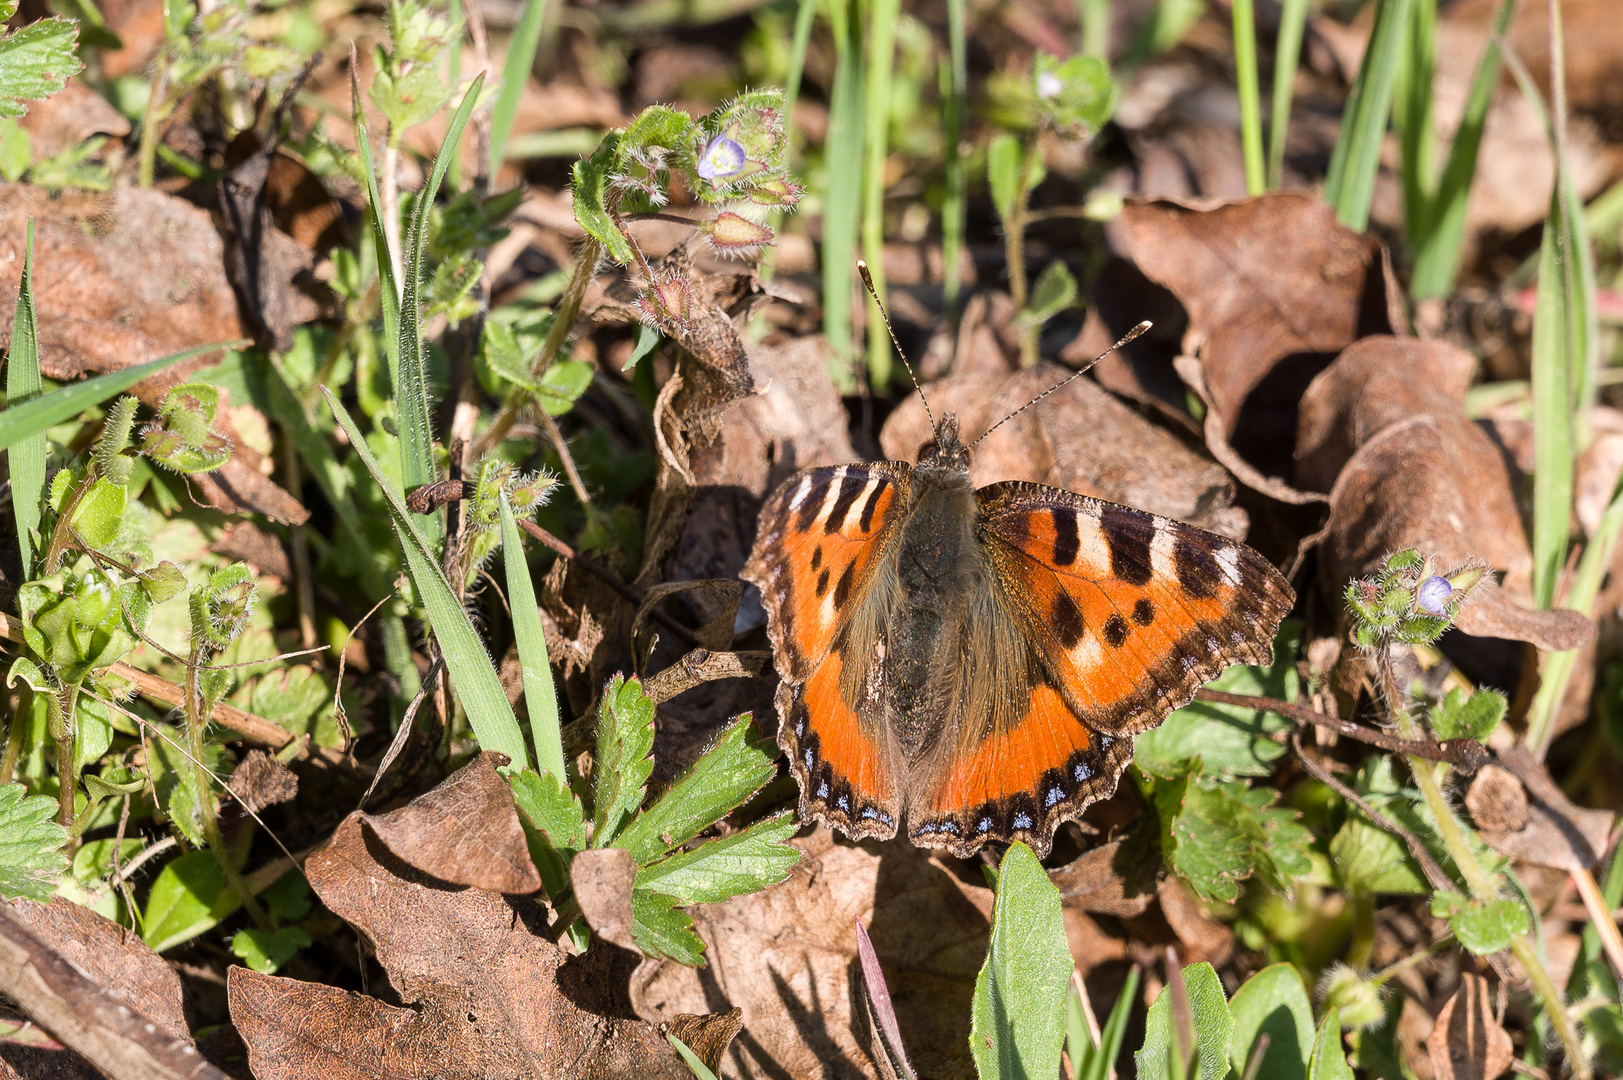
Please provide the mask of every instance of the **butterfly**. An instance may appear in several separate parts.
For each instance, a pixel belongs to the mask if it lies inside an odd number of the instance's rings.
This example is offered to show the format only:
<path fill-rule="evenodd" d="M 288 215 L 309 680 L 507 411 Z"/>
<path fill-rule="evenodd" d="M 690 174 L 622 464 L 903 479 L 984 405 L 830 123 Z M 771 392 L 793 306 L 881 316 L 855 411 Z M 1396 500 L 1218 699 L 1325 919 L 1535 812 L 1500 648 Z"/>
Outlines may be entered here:
<path fill-rule="evenodd" d="M 1133 735 L 1155 726 L 1231 663 L 1272 664 L 1274 637 L 1296 598 L 1288 582 L 1265 557 L 1237 541 L 1128 507 L 1025 481 L 974 487 L 955 415 L 945 415 L 915 465 L 894 461 L 809 468 L 790 477 L 767 499 L 743 578 L 760 589 L 778 675 L 778 738 L 800 788 L 800 820 L 825 822 L 854 838 L 893 838 L 903 827 L 912 843 L 969 857 L 988 842 L 1022 841 L 1045 856 L 1058 826 L 1112 793 L 1133 752 Z"/>

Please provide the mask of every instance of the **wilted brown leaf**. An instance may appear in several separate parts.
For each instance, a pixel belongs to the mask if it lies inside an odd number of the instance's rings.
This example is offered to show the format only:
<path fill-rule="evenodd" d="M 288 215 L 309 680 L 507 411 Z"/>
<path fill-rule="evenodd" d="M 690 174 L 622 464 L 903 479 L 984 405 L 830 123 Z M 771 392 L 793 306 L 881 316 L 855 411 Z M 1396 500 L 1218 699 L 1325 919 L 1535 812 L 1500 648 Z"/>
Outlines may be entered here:
<path fill-rule="evenodd" d="M 1090 913 L 1127 917 L 1141 915 L 1156 899 L 1157 877 L 1163 866 L 1158 847 L 1145 842 L 1148 838 L 1136 830 L 1085 852 L 1069 864 L 1050 871 L 1050 877 L 1058 888 L 1064 905 Z"/>
<path fill-rule="evenodd" d="M 1307 384 L 1350 343 L 1369 334 L 1397 332 L 1406 322 L 1386 251 L 1377 239 L 1348 230 L 1316 195 L 1280 192 L 1235 202 L 1187 204 L 1164 200 L 1129 202 L 1110 234 L 1113 246 L 1153 282 L 1169 289 L 1189 315 L 1176 371 L 1205 405 L 1204 436 L 1213 455 L 1243 482 L 1284 502 L 1312 502 L 1321 497 L 1290 486 L 1298 403 Z"/>
<path fill-rule="evenodd" d="M 655 1026 L 628 1017 L 614 990 L 613 948 L 569 958 L 544 936 L 545 908 L 536 902 L 475 888 L 449 888 L 395 858 L 363 830 L 359 813 L 346 817 L 327 846 L 310 857 L 306 867 L 311 884 L 328 908 L 357 928 L 371 943 L 406 1009 L 342 990 L 231 968 L 228 986 L 232 1019 L 249 1048 L 250 1064 L 257 1080 L 417 1075 L 443 1077 L 534 1077 L 582 1080 L 627 1076 L 685 1078 L 691 1075 Z"/>
<path fill-rule="evenodd" d="M 1233 505 L 1235 488 L 1224 468 L 1191 452 L 1185 445 L 1086 379 L 1076 379 L 993 431 L 971 454 L 971 480 L 978 486 L 1005 480 L 1022 480 L 1059 487 L 1179 519 L 1238 538 L 1246 534 L 1247 514 Z M 937 416 L 954 411 L 967 438 L 973 439 L 1073 374 L 1057 365 L 1043 364 L 1005 375 L 971 373 L 951 376 L 927 387 L 928 404 Z M 922 446 L 934 439 L 923 402 L 914 393 L 892 412 L 881 432 L 881 445 L 888 459 L 915 460 Z"/>
<path fill-rule="evenodd" d="M 260 750 L 255 749 L 248 752 L 232 772 L 228 782 L 229 789 L 248 809 L 257 812 L 269 806 L 291 801 L 298 795 L 298 777 L 284 764 Z"/>
<path fill-rule="evenodd" d="M 1484 841 L 1501 853 L 1527 863 L 1569 871 L 1593 867 L 1608 849 L 1616 815 L 1610 811 L 1580 807 L 1572 803 L 1526 746 L 1517 741 L 1499 751 L 1504 768 L 1489 766 L 1482 771 L 1491 777 L 1474 781 L 1467 794 L 1467 807 L 1479 826 Z"/>
<path fill-rule="evenodd" d="M 1493 1080 L 1510 1069 L 1514 1056 L 1514 1048 L 1511 1038 L 1495 1016 L 1492 991 L 1486 979 L 1470 973 L 1463 973 L 1458 991 L 1443 1005 L 1427 1045 L 1436 1080 Z"/>
<path fill-rule="evenodd" d="M 631 936 L 632 919 L 631 896 L 637 873 L 637 864 L 630 852 L 615 847 L 582 850 L 570 862 L 570 883 L 583 915 L 594 934 L 625 949 L 636 951 L 637 947 Z"/>
<path fill-rule="evenodd" d="M 362 815 L 362 819 L 396 857 L 440 881 L 501 893 L 526 895 L 539 890 L 542 884 L 533 864 L 509 786 L 495 771 L 498 764 L 507 764 L 506 756 L 486 751 L 430 791 L 400 809 L 381 815 Z"/>

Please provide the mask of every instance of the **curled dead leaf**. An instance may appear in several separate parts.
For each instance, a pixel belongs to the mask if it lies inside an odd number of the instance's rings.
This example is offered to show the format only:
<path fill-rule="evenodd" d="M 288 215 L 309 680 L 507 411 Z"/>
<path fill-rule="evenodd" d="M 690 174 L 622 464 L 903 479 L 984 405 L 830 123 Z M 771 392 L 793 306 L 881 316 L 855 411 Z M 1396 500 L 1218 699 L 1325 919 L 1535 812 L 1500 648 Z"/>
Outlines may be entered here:
<path fill-rule="evenodd" d="M 1616 816 L 1612 811 L 1579 807 L 1570 801 L 1542 764 L 1524 744 L 1516 742 L 1499 749 L 1502 766 L 1487 766 L 1483 771 L 1490 774 L 1486 781 L 1479 776 L 1467 791 L 1466 802 L 1485 842 L 1502 854 L 1531 864 L 1569 871 L 1594 867 L 1608 849 Z"/>
<path fill-rule="evenodd" d="M 1486 979 L 1470 973 L 1463 973 L 1458 991 L 1445 1003 L 1427 1040 L 1427 1048 L 1436 1080 L 1493 1080 L 1510 1069 L 1515 1054 L 1511 1038 L 1494 1015 L 1492 991 Z"/>
<path fill-rule="evenodd" d="M 367 826 L 397 858 L 441 881 L 500 893 L 526 895 L 540 890 L 541 882 L 532 860 L 509 786 L 495 771 L 498 764 L 507 764 L 506 755 L 484 752 L 446 780 L 400 809 L 379 815 L 361 815 Z"/>
<path fill-rule="evenodd" d="M 290 801 L 296 797 L 298 790 L 298 777 L 284 764 L 259 749 L 248 752 L 234 770 L 228 782 L 230 790 L 248 809 L 257 812 L 271 806 Z"/>
<path fill-rule="evenodd" d="M 1004 480 L 1022 480 L 1055 486 L 1179 519 L 1241 539 L 1248 529 L 1246 512 L 1234 506 L 1235 486 L 1223 468 L 1189 450 L 1178 438 L 1154 425 L 1087 379 L 1076 379 L 990 433 L 971 455 L 971 478 L 977 486 Z M 1045 364 L 1007 374 L 964 373 L 930 384 L 927 398 L 936 415 L 956 412 L 965 435 L 973 439 L 1073 374 L 1057 365 Z M 881 432 L 881 445 L 887 458 L 912 461 L 933 435 L 922 400 L 914 393 L 892 412 Z"/>

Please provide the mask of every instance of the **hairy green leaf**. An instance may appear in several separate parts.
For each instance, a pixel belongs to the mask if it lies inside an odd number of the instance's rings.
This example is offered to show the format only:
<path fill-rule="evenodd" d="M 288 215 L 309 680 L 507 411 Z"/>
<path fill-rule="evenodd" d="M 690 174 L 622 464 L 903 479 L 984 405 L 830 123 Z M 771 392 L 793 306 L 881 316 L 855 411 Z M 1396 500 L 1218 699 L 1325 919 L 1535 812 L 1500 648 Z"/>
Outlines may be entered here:
<path fill-rule="evenodd" d="M 524 769 L 511 774 L 509 778 L 532 860 L 550 897 L 558 898 L 568 886 L 567 871 L 573 856 L 586 845 L 586 817 L 580 802 L 558 776 Z"/>
<path fill-rule="evenodd" d="M 603 246 L 604 250 L 617 262 L 625 265 L 634 263 L 636 256 L 628 241 L 611 216 L 608 190 L 615 166 L 616 152 L 621 136 L 616 132 L 605 136 L 597 151 L 589 157 L 577 161 L 573 167 L 571 191 L 573 210 L 577 223 Z"/>
<path fill-rule="evenodd" d="M 674 898 L 638 887 L 633 890 L 631 900 L 633 916 L 632 933 L 633 941 L 645 955 L 668 958 L 687 966 L 695 967 L 704 965 L 704 944 L 693 929 L 693 921 L 687 913 L 681 910 Z"/>
<path fill-rule="evenodd" d="M 710 841 L 639 870 L 637 884 L 674 897 L 680 904 L 713 903 L 755 892 L 782 881 L 801 858 L 800 850 L 785 843 L 799 829 L 791 813 L 784 813 L 759 822 L 735 834 Z"/>
<path fill-rule="evenodd" d="M 988 956 L 978 976 L 973 997 L 971 1051 L 981 1080 L 1011 1077 L 1047 1078 L 1057 1074 L 1065 1031 L 1065 1006 L 1070 975 L 1074 967 L 1065 932 L 1059 894 L 1030 847 L 1015 841 L 1004 856 L 999 871 Z"/>
<path fill-rule="evenodd" d="M 1489 955 L 1509 947 L 1512 937 L 1529 932 L 1530 924 L 1527 909 L 1520 900 L 1500 898 L 1486 900 L 1466 897 L 1457 893 L 1445 891 L 1433 894 L 1431 906 L 1433 916 L 1446 918 L 1455 936 L 1466 949 L 1477 955 Z"/>
<path fill-rule="evenodd" d="M 1455 687 L 1430 710 L 1430 722 L 1433 732 L 1438 739 L 1470 738 L 1479 741 L 1485 741 L 1504 717 L 1507 707 L 1506 698 L 1493 690 L 1481 689 L 1468 693 L 1462 688 Z"/>
<path fill-rule="evenodd" d="M 8 33 L 0 33 L 0 117 L 19 117 L 26 114 L 27 109 L 23 102 L 43 99 L 61 91 L 69 78 L 82 70 L 83 66 L 76 53 L 78 32 L 77 23 L 67 18 L 53 17 L 39 20 Z"/>
<path fill-rule="evenodd" d="M 1280 889 L 1311 872 L 1308 850 L 1312 840 L 1311 832 L 1298 823 L 1295 811 L 1271 806 L 1279 794 L 1271 789 L 1248 789 L 1242 781 L 1214 781 L 1196 774 L 1173 780 L 1156 781 L 1153 797 L 1163 825 L 1163 846 L 1168 862 L 1202 898 L 1233 902 L 1238 899 L 1241 884 L 1255 872 Z"/>
<path fill-rule="evenodd" d="M 41 396 L 43 385 L 39 362 L 38 335 L 33 292 L 34 222 L 28 221 L 24 258 L 7 361 L 6 388 L 7 412 Z M 32 576 L 36 542 L 42 515 L 42 503 L 45 493 L 46 457 L 45 432 L 43 428 L 9 444 L 8 467 L 11 482 L 13 511 L 18 538 L 21 565 L 25 579 Z M 15 128 L 15 121 L 5 120 L 0 122 Z M 26 133 L 21 133 L 26 145 Z"/>
<path fill-rule="evenodd" d="M 1237 991 L 1228 1006 L 1234 1022 L 1230 1048 L 1230 1060 L 1239 1075 L 1245 1075 L 1260 1036 L 1269 1038 L 1256 1075 L 1274 1080 L 1306 1080 L 1309 1056 L 1315 1040 L 1311 1006 L 1299 972 L 1290 963 L 1275 963 L 1253 974 Z"/>
<path fill-rule="evenodd" d="M 56 799 L 44 795 L 28 796 L 23 783 L 0 784 L 0 898 L 21 897 L 45 903 L 55 894 L 58 880 L 68 867 L 68 861 L 62 850 L 67 840 L 66 830 L 53 819 L 57 810 Z"/>
<path fill-rule="evenodd" d="M 1348 1061 L 1342 1046 L 1341 1022 L 1338 1008 L 1332 1005 L 1326 1010 L 1315 1037 L 1308 1069 L 1308 1080 L 1356 1080 Z"/>
<path fill-rule="evenodd" d="M 654 704 L 645 694 L 639 681 L 616 675 L 608 684 L 599 702 L 595 788 L 593 847 L 609 846 L 641 804 L 653 765 L 650 755 L 654 737 Z"/>
<path fill-rule="evenodd" d="M 630 823 L 613 844 L 630 852 L 640 865 L 645 865 L 666 852 L 680 846 L 722 818 L 762 788 L 776 773 L 777 747 L 771 742 L 754 740 L 754 722 L 747 714 L 730 725 L 707 751 L 682 773 L 658 801 Z"/>
<path fill-rule="evenodd" d="M 1234 1024 L 1218 975 L 1208 962 L 1186 965 L 1182 973 L 1190 1004 L 1198 1059 L 1199 1080 L 1225 1080 L 1229 1073 L 1229 1051 Z M 1168 1075 L 1168 1063 L 1174 1051 L 1173 1022 L 1170 988 L 1163 988 L 1148 1011 L 1143 1047 L 1134 1056 L 1139 1077 L 1156 1080 Z"/>

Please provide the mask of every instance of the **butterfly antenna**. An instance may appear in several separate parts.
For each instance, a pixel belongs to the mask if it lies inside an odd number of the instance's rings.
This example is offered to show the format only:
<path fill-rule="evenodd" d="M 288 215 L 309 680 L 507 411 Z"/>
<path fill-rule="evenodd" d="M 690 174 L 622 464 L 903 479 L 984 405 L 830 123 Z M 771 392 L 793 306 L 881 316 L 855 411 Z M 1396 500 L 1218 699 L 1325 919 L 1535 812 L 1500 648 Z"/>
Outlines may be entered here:
<path fill-rule="evenodd" d="M 971 449 L 998 428 L 1081 376 L 1107 356 L 1131 342 L 1151 328 L 1152 323 L 1147 320 L 1140 322 L 1104 352 L 1063 380 L 1037 396 L 996 423 L 968 446 Z"/>
<path fill-rule="evenodd" d="M 865 261 L 859 259 L 856 264 L 865 287 L 878 308 L 879 313 L 897 353 L 907 370 L 925 408 L 932 433 L 939 432 L 936 423 L 917 377 L 898 340 L 883 303 L 879 298 L 868 267 Z"/>

